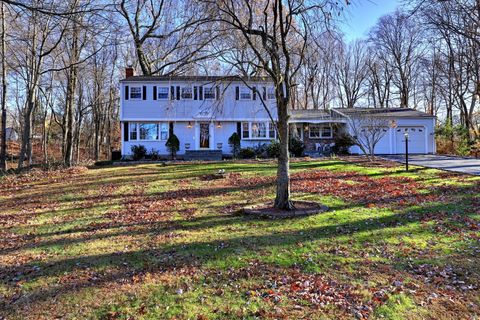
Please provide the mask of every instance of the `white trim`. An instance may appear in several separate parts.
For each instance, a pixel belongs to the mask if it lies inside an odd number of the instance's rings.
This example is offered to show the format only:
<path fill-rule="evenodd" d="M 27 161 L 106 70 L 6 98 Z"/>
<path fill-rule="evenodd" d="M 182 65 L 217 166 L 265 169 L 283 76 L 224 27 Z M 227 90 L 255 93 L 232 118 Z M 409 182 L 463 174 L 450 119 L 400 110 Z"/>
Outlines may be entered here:
<path fill-rule="evenodd" d="M 180 85 L 180 100 L 182 100 L 189 101 L 194 99 L 194 90 L 193 85 Z M 190 88 L 191 90 L 191 98 L 183 98 L 183 92 L 182 92 L 184 88 Z"/>
<path fill-rule="evenodd" d="M 216 87 L 214 86 L 199 86 L 199 88 L 202 87 L 202 90 L 203 100 L 208 101 L 217 100 L 216 93 Z M 206 98 L 205 95 L 205 88 L 212 89 L 214 98 Z"/>
<path fill-rule="evenodd" d="M 129 89 L 129 100 L 137 101 L 142 100 L 143 100 L 143 86 L 131 86 Z M 140 88 L 140 98 L 133 98 L 132 95 L 133 88 Z"/>
<path fill-rule="evenodd" d="M 156 85 L 157 91 L 157 95 L 156 99 L 160 101 L 165 101 L 170 100 L 171 96 L 170 98 L 170 93 L 171 89 L 170 86 L 164 86 Z M 159 95 L 160 92 L 159 91 L 160 88 L 167 88 L 167 98 L 160 98 Z"/>
<path fill-rule="evenodd" d="M 249 101 L 253 100 L 253 90 L 251 89 L 247 86 L 239 86 L 239 101 Z M 250 98 L 242 98 L 242 89 L 248 90 L 250 95 Z"/>

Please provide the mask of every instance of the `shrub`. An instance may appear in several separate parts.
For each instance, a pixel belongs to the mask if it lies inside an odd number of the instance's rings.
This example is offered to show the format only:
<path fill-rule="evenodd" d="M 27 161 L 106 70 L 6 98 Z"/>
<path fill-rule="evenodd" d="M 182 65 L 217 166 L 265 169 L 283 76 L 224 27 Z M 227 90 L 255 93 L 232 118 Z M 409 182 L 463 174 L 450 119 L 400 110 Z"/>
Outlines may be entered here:
<path fill-rule="evenodd" d="M 240 137 L 237 132 L 235 132 L 229 137 L 228 142 L 231 145 L 234 158 L 235 156 L 236 158 L 238 154 L 240 149 L 241 141 Z"/>
<path fill-rule="evenodd" d="M 176 154 L 178 151 L 180 147 L 180 143 L 178 138 L 175 134 L 171 134 L 168 139 L 165 145 L 167 145 L 166 146 L 172 157 L 172 159 L 174 159 L 176 158 Z"/>
<path fill-rule="evenodd" d="M 305 147 L 304 143 L 299 139 L 297 138 L 291 138 L 290 140 L 289 151 L 296 157 L 301 157 L 303 154 Z"/>
<path fill-rule="evenodd" d="M 268 144 L 262 143 L 260 143 L 253 148 L 255 153 L 256 157 L 263 158 L 267 158 L 268 156 L 267 152 Z"/>
<path fill-rule="evenodd" d="M 159 151 L 155 149 L 152 148 L 149 154 L 150 158 L 155 161 L 160 159 Z"/>
<path fill-rule="evenodd" d="M 273 158 L 278 158 L 280 154 L 280 144 L 278 141 L 274 140 L 267 146 L 267 153 L 268 157 Z"/>
<path fill-rule="evenodd" d="M 250 159 L 254 158 L 256 154 L 254 149 L 250 147 L 246 147 L 248 148 L 243 148 L 239 150 L 239 157 L 242 159 Z"/>
<path fill-rule="evenodd" d="M 130 147 L 133 154 L 133 159 L 137 161 L 145 158 L 145 157 L 147 153 L 147 149 L 142 145 L 134 145 Z"/>
<path fill-rule="evenodd" d="M 334 141 L 335 145 L 333 148 L 333 152 L 337 154 L 348 154 L 349 152 L 349 148 L 355 145 L 355 143 L 353 139 L 350 134 L 346 133 L 341 133 L 337 135 L 336 134 Z"/>

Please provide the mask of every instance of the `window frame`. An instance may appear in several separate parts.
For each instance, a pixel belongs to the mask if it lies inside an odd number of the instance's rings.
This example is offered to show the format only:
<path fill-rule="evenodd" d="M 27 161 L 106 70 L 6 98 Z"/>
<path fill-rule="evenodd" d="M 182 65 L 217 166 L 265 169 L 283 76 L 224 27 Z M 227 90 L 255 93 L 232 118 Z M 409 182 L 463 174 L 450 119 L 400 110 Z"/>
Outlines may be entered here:
<path fill-rule="evenodd" d="M 246 140 L 276 140 L 277 138 L 277 133 L 275 129 L 275 124 L 270 121 L 246 121 L 241 124 L 242 128 L 241 133 L 241 139 Z M 259 128 L 260 124 L 264 126 L 265 136 L 266 137 L 254 136 L 254 132 L 253 129 L 254 124 L 259 124 Z M 248 134 L 248 136 L 245 136 L 246 131 Z M 248 131 L 244 129 L 248 128 Z M 273 133 L 273 136 L 270 134 Z M 260 128 L 259 130 L 260 133 Z"/>
<path fill-rule="evenodd" d="M 327 125 L 319 123 L 320 124 L 309 124 L 309 129 L 308 127 L 309 135 L 308 133 L 309 139 L 332 139 L 333 137 L 333 128 L 331 125 Z M 318 136 L 312 136 L 312 127 L 318 127 Z M 330 135 L 328 136 L 324 136 L 324 131 L 322 131 L 326 128 L 328 128 L 330 131 Z"/>
<path fill-rule="evenodd" d="M 166 141 L 168 140 L 169 132 L 169 123 L 167 122 L 130 122 L 129 125 L 129 141 L 148 142 L 159 142 Z M 156 129 L 157 139 L 141 139 L 140 132 L 140 126 L 143 124 L 152 124 L 156 125 Z M 131 131 L 132 125 L 135 126 L 135 130 Z M 132 134 L 135 134 L 135 138 L 132 138 Z"/>
<path fill-rule="evenodd" d="M 162 86 L 157 86 L 157 99 L 160 100 L 169 100 L 170 98 L 170 87 Z M 165 98 L 160 97 L 161 91 L 160 93 L 161 89 L 166 89 L 166 91 L 167 97 Z"/>
<path fill-rule="evenodd" d="M 180 89 L 180 99 L 183 100 L 193 100 L 194 97 L 194 93 L 193 86 L 181 86 Z M 184 98 L 184 92 L 183 94 L 184 89 L 190 89 L 190 93 L 191 97 L 189 98 Z"/>
<path fill-rule="evenodd" d="M 131 86 L 129 90 L 129 99 L 132 100 L 142 100 L 143 98 L 143 87 L 141 86 Z M 132 96 L 134 89 L 139 89 L 139 93 L 141 95 L 137 98 Z"/>
<path fill-rule="evenodd" d="M 274 87 L 267 87 L 267 100 L 273 101 L 271 100 L 276 100 L 275 89 Z M 272 93 L 273 97 L 270 96 Z M 270 92 L 271 91 L 273 92 Z"/>
<path fill-rule="evenodd" d="M 253 99 L 253 92 L 249 87 L 245 86 L 240 86 L 239 89 L 239 100 L 244 101 L 249 101 Z M 242 94 L 247 94 L 247 90 L 248 92 L 249 98 L 244 98 L 243 99 Z"/>
<path fill-rule="evenodd" d="M 217 99 L 216 94 L 216 88 L 213 86 L 204 86 L 202 90 L 203 90 L 203 100 L 215 100 Z M 211 90 L 212 94 L 213 94 L 213 98 L 207 98 L 206 95 L 207 90 Z"/>

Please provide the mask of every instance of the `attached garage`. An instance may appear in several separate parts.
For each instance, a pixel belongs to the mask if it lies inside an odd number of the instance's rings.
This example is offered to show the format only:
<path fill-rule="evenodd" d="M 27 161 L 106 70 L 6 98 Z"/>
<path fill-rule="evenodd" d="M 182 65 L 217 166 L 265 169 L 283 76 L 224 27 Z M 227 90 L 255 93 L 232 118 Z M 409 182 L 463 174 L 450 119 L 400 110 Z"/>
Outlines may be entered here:
<path fill-rule="evenodd" d="M 395 138 L 396 154 L 402 154 L 406 153 L 406 149 L 405 134 L 408 133 L 408 143 L 409 153 L 416 154 L 426 154 L 427 152 L 426 139 L 427 141 L 426 131 L 424 127 L 414 126 L 409 127 L 405 126 L 406 127 L 397 127 L 395 130 Z"/>
<path fill-rule="evenodd" d="M 334 109 L 334 111 L 345 117 L 352 119 L 359 115 L 364 119 L 370 117 L 387 120 L 390 126 L 384 129 L 384 135 L 375 147 L 375 154 L 379 155 L 384 154 L 405 154 L 405 134 L 408 133 L 408 142 L 409 153 L 416 154 L 432 154 L 436 152 L 435 138 L 434 134 L 435 128 L 436 117 L 423 112 L 406 108 L 375 109 L 369 108 L 354 108 L 350 109 Z M 361 154 L 362 152 L 359 147 L 353 146 L 350 151 L 353 153 Z M 351 135 L 353 130 L 349 128 Z"/>

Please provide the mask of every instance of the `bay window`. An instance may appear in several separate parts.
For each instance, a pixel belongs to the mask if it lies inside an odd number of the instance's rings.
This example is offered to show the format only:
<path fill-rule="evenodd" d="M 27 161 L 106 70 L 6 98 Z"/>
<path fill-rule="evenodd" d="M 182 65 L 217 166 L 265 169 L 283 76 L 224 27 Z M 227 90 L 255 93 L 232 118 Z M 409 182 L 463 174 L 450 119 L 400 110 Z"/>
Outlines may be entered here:
<path fill-rule="evenodd" d="M 168 123 L 164 122 L 160 123 L 129 123 L 129 134 L 130 140 L 145 141 L 157 141 L 159 140 L 164 141 L 168 139 L 168 135 L 169 127 Z"/>
<path fill-rule="evenodd" d="M 258 139 L 260 140 L 275 139 L 276 135 L 275 124 L 268 122 L 242 122 L 242 139 Z"/>

